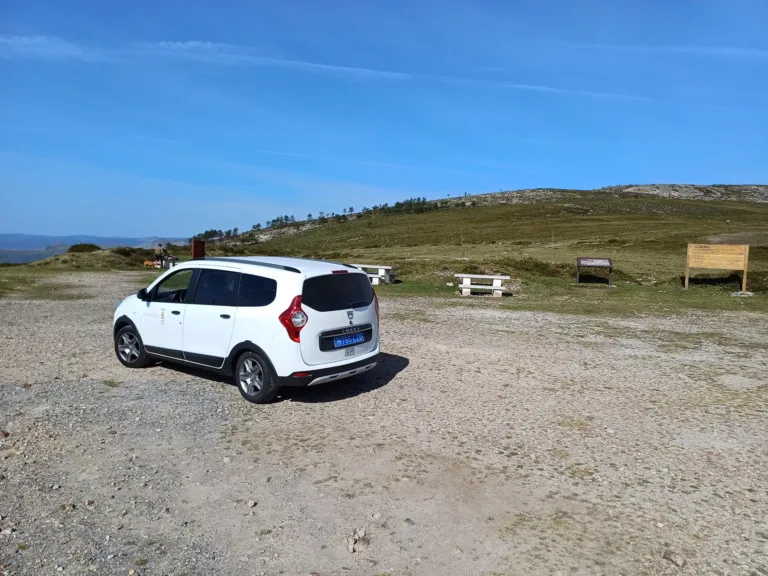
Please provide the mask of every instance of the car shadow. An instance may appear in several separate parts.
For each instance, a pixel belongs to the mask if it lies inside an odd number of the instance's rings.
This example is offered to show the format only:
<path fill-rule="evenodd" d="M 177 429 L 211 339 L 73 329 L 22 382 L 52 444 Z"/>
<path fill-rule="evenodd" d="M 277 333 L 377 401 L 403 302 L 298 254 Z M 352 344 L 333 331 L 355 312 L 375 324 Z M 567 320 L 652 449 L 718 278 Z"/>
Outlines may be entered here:
<path fill-rule="evenodd" d="M 295 402 L 318 403 L 339 401 L 372 391 L 387 385 L 403 370 L 410 364 L 408 359 L 398 355 L 382 353 L 379 358 L 376 368 L 361 375 L 337 381 L 310 387 L 285 387 L 280 390 L 276 402 L 291 400 Z M 191 376 L 235 386 L 233 378 L 198 368 L 185 365 L 158 361 L 165 368 Z"/>
<path fill-rule="evenodd" d="M 354 397 L 383 387 L 390 383 L 395 377 L 409 365 L 409 360 L 402 356 L 382 352 L 376 367 L 372 370 L 361 375 L 334 382 L 330 382 L 310 387 L 286 387 L 280 390 L 277 401 L 284 401 L 289 400 L 294 402 L 311 403 L 319 403 L 334 402 Z"/>

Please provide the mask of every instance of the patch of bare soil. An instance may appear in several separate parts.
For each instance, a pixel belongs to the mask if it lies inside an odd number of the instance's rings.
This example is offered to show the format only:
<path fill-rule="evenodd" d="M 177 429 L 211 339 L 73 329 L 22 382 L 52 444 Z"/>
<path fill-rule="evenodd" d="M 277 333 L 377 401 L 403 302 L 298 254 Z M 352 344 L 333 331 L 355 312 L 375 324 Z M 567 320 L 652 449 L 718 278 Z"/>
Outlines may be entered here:
<path fill-rule="evenodd" d="M 0 300 L 0 560 L 6 574 L 123 574 L 146 575 L 318 574 L 323 575 L 768 574 L 768 346 L 765 316 L 742 314 L 694 314 L 673 318 L 605 319 L 507 311 L 421 299 L 390 300 L 382 302 L 384 361 L 365 378 L 287 393 L 270 406 L 249 405 L 227 381 L 163 365 L 131 372 L 113 358 L 110 321 L 116 300 L 136 289 L 134 276 L 113 274 L 84 274 L 62 279 L 94 297 L 75 301 Z"/>

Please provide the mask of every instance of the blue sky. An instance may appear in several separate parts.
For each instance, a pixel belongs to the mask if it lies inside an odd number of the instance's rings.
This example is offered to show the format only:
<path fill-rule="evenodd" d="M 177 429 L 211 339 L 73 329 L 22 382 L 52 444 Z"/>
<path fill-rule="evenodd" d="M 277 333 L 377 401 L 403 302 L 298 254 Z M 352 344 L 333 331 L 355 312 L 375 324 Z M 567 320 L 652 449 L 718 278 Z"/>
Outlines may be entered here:
<path fill-rule="evenodd" d="M 768 174 L 768 4 L 764 0 L 530 1 L 306 1 L 256 2 L 243 0 L 98 2 L 94 0 L 6 0 L 0 6 L 0 231 L 51 234 L 84 233 L 107 235 L 189 235 L 208 228 L 246 228 L 280 214 L 317 214 L 418 196 L 433 197 L 529 187 L 589 188 L 621 183 L 680 182 L 705 183 L 767 183 Z"/>

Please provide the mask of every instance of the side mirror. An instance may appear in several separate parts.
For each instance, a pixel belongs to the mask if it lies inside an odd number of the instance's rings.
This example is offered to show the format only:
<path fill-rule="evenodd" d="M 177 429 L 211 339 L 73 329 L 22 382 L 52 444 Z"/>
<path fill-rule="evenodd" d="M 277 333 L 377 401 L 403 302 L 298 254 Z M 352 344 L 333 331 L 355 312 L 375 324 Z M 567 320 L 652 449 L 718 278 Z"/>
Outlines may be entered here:
<path fill-rule="evenodd" d="M 137 293 L 137 298 L 142 301 L 144 301 L 148 300 L 148 297 L 147 292 L 145 288 L 141 288 Z"/>

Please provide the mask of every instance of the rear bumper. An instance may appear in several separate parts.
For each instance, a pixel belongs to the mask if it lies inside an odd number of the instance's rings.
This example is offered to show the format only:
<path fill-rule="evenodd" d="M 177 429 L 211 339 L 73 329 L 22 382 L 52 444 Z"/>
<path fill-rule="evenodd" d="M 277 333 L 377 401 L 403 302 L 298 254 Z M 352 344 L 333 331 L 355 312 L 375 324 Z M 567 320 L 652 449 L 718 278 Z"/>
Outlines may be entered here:
<path fill-rule="evenodd" d="M 295 373 L 289 376 L 277 378 L 278 383 L 281 387 L 285 386 L 296 387 L 315 385 L 333 381 L 340 380 L 370 371 L 377 365 L 380 354 L 376 354 L 358 361 L 329 368 L 303 371 Z"/>

